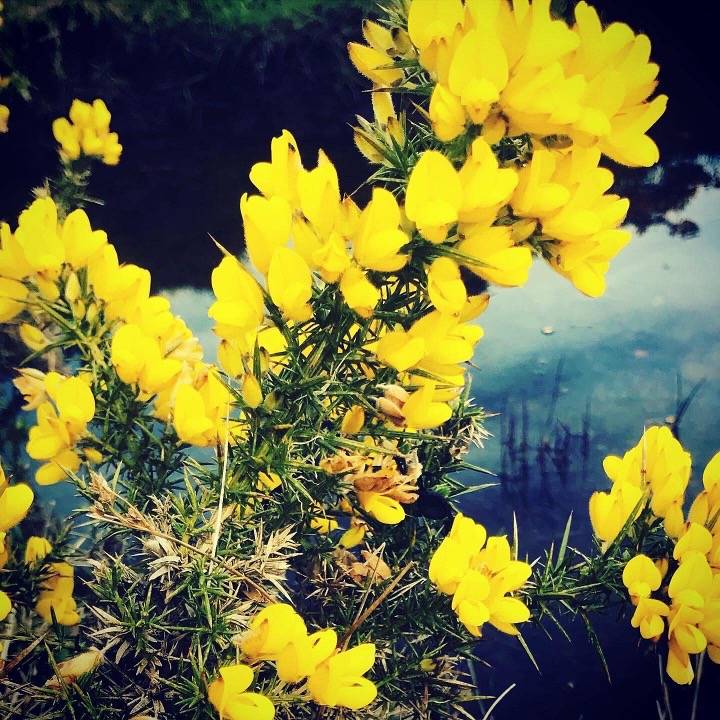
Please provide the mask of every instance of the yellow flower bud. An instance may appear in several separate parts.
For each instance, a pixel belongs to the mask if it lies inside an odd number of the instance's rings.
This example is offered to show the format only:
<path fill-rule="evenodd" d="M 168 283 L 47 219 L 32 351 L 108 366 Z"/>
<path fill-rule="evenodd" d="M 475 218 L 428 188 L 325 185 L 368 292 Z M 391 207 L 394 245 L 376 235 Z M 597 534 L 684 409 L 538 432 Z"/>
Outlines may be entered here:
<path fill-rule="evenodd" d="M 48 346 L 50 341 L 48 339 L 39 328 L 28 323 L 22 323 L 19 328 L 19 333 L 20 337 L 27 347 L 36 352 L 39 352 Z"/>
<path fill-rule="evenodd" d="M 256 408 L 262 403 L 263 399 L 262 389 L 258 380 L 254 375 L 249 373 L 244 376 L 242 386 L 242 397 L 244 402 L 251 408 Z"/>
<path fill-rule="evenodd" d="M 60 291 L 57 285 L 54 281 L 38 276 L 34 279 L 40 294 L 45 300 L 53 302 L 60 298 Z"/>
<path fill-rule="evenodd" d="M 346 413 L 343 418 L 341 426 L 341 432 L 344 434 L 357 434 L 363 428 L 365 421 L 365 412 L 361 405 L 353 405 Z"/>
<path fill-rule="evenodd" d="M 73 272 L 67 278 L 65 286 L 64 295 L 68 302 L 73 303 L 80 298 L 82 292 L 77 273 Z"/>

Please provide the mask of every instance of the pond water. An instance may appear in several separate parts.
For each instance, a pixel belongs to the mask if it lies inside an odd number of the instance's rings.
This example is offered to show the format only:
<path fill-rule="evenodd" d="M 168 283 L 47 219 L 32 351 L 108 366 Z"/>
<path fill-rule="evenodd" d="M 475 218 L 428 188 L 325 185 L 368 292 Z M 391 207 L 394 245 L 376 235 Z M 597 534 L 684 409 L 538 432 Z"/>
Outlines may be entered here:
<path fill-rule="evenodd" d="M 605 454 L 623 452 L 637 441 L 645 424 L 671 422 L 683 399 L 696 392 L 679 424 L 680 438 L 693 457 L 695 478 L 720 444 L 717 428 L 720 411 L 720 198 L 716 100 L 708 99 L 700 55 L 711 47 L 697 39 L 710 25 L 681 16 L 677 25 L 654 4 L 653 17 L 626 3 L 606 3 L 644 17 L 669 73 L 670 110 L 655 134 L 666 153 L 659 170 L 618 172 L 618 185 L 633 203 L 629 220 L 639 232 L 612 265 L 605 297 L 590 301 L 539 262 L 524 289 L 496 290 L 488 311 L 479 321 L 486 331 L 474 357 L 473 392 L 478 404 L 499 415 L 487 421 L 492 436 L 470 460 L 496 473 L 498 486 L 467 498 L 464 509 L 496 533 L 511 531 L 513 511 L 517 514 L 522 552 L 536 558 L 551 539 L 559 539 L 570 511 L 574 516 L 571 543 L 584 551 L 590 548 L 587 501 L 592 490 L 608 486 L 600 465 Z M 13 218 L 28 199 L 27 190 L 53 168 L 53 149 L 48 134 L 50 119 L 65 112 L 71 97 L 107 97 L 126 150 L 119 168 L 101 168 L 90 190 L 107 204 L 89 209 L 95 226 L 107 228 L 123 259 L 149 266 L 156 283 L 201 339 L 209 357 L 216 345 L 207 316 L 209 273 L 218 258 L 207 232 L 238 253 L 242 246 L 238 197 L 248 188 L 249 165 L 267 156 L 270 138 L 286 126 L 294 131 L 309 165 L 320 145 L 326 148 L 338 167 L 344 191 L 351 191 L 366 177 L 367 167 L 354 150 L 348 125 L 355 112 L 368 114 L 368 99 L 344 56 L 344 41 L 357 38 L 355 10 L 330 43 L 320 25 L 304 32 L 302 43 L 291 39 L 233 47 L 233 38 L 220 36 L 201 51 L 170 54 L 183 41 L 152 37 L 124 56 L 114 30 L 100 27 L 89 46 L 81 29 L 64 37 L 67 62 L 64 79 L 41 90 L 33 104 L 16 110 L 9 142 L 0 138 L 0 161 L 14 173 L 0 173 L 0 217 Z M 610 685 L 581 628 L 573 625 L 570 645 L 555 630 L 552 643 L 538 630 L 526 635 L 541 668 L 539 675 L 516 642 L 490 633 L 478 650 L 494 667 L 477 667 L 480 691 L 496 695 L 514 681 L 518 684 L 492 716 L 500 720 L 518 717 L 567 718 L 634 717 L 653 718 L 660 687 L 655 657 L 641 649 L 637 632 L 610 610 L 596 624 L 614 679 Z M 75 504 L 66 486 L 42 489 L 61 514 Z M 690 694 L 679 690 L 674 707 L 677 719 L 689 717 Z M 703 691 L 720 682 L 720 671 L 709 667 Z M 48 61 L 40 37 L 35 65 Z M 690 103 L 696 113 L 682 112 Z"/>

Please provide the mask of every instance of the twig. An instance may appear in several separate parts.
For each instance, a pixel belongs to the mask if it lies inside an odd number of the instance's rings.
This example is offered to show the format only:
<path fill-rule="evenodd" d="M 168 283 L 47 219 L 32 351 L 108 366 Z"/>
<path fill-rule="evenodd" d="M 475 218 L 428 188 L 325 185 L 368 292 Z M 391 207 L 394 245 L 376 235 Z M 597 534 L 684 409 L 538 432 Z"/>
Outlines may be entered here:
<path fill-rule="evenodd" d="M 362 614 L 358 616 L 342 637 L 340 643 L 341 645 L 346 646 L 351 636 L 387 598 L 398 585 L 410 570 L 415 563 L 411 562 L 405 565 L 396 577 L 381 594 Z"/>

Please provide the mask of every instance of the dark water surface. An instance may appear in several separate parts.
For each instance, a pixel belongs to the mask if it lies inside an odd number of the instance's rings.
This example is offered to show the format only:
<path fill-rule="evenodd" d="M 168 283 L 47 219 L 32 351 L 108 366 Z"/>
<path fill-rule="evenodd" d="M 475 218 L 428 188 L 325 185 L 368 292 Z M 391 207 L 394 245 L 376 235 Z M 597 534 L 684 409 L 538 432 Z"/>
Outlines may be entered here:
<path fill-rule="evenodd" d="M 671 106 L 654 133 L 664 156 L 659 169 L 617 172 L 618 190 L 632 199 L 629 221 L 637 234 L 610 269 L 606 297 L 590 301 L 539 262 L 524 289 L 498 290 L 481 322 L 486 331 L 474 361 L 474 394 L 479 405 L 501 414 L 487 423 L 493 435 L 471 460 L 497 473 L 499 486 L 470 497 L 465 509 L 494 532 L 510 532 L 513 510 L 518 516 L 521 550 L 533 558 L 561 534 L 569 512 L 575 513 L 571 544 L 590 549 L 587 500 L 593 489 L 607 487 L 600 462 L 607 453 L 622 453 L 637 441 L 645 424 L 671 422 L 680 401 L 702 382 L 679 427 L 682 441 L 693 457 L 695 478 L 720 445 L 720 289 L 720 199 L 717 95 L 713 92 L 715 26 L 709 3 L 686 4 L 598 2 L 607 19 L 621 18 L 650 34 Z M 53 66 L 55 45 L 41 27 L 26 29 L 28 72 L 37 85 L 31 105 L 13 104 L 10 135 L 0 137 L 0 217 L 13 220 L 28 198 L 27 189 L 54 171 L 54 151 L 49 133 L 51 119 L 65 112 L 72 97 L 106 97 L 126 149 L 119 167 L 99 169 L 90 190 L 107 204 L 89 209 L 94 226 L 107 228 L 123 259 L 150 267 L 155 283 L 200 337 L 210 358 L 216 345 L 206 313 L 210 303 L 209 272 L 219 259 L 207 233 L 238 253 L 243 246 L 238 197 L 249 188 L 249 165 L 268 156 L 270 138 L 286 126 L 295 133 L 307 165 L 313 164 L 317 147 L 324 146 L 339 169 L 343 191 L 350 192 L 367 176 L 367 164 L 354 150 L 348 126 L 356 113 L 370 114 L 365 82 L 357 78 L 345 57 L 344 42 L 358 37 L 360 14 L 352 9 L 293 32 L 285 25 L 264 36 L 194 28 L 127 34 L 110 24 L 61 31 L 63 78 L 51 80 L 45 69 Z M 552 643 L 538 630 L 526 634 L 543 674 L 538 675 L 514 640 L 488 633 L 478 653 L 494 667 L 477 669 L 481 693 L 497 694 L 514 681 L 518 684 L 492 716 L 496 718 L 653 718 L 660 687 L 656 661 L 629 622 L 610 609 L 596 624 L 614 678 L 611 685 L 580 627 L 573 627 L 570 645 L 555 631 Z M 41 491 L 62 513 L 74 505 L 66 487 L 58 486 Z M 691 693 L 675 692 L 675 720 L 690 718 Z M 705 695 L 720 685 L 720 673 L 706 662 Z M 706 698 L 696 718 L 713 716 Z"/>

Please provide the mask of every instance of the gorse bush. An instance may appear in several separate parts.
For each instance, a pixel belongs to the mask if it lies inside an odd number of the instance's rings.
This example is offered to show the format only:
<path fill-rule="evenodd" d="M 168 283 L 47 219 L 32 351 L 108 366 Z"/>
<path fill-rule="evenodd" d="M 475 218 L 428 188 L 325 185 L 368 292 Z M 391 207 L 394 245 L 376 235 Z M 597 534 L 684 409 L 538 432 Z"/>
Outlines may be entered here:
<path fill-rule="evenodd" d="M 570 523 L 556 549 L 533 561 L 523 555 L 517 539 L 491 533 L 511 518 L 474 520 L 456 512 L 459 496 L 486 486 L 458 480 L 458 473 L 478 472 L 465 455 L 485 438 L 484 413 L 471 398 L 466 366 L 484 332 L 474 321 L 489 305 L 487 286 L 521 286 L 537 256 L 588 296 L 602 295 L 609 263 L 631 237 L 621 226 L 629 201 L 609 193 L 614 175 L 599 164 L 603 155 L 626 165 L 651 166 L 659 154 L 647 131 L 664 109 L 647 38 L 618 23 L 603 29 L 594 10 L 580 2 L 573 26 L 551 17 L 548 2 L 417 0 L 396 3 L 362 28 L 367 44 L 350 44 L 351 61 L 372 81 L 373 121 L 359 119 L 354 141 L 374 166 L 364 207 L 342 194 L 334 165 L 322 151 L 311 169 L 289 130 L 271 141 L 270 160 L 253 165 L 249 177 L 259 192 L 239 200 L 249 261 L 242 262 L 219 244 L 210 314 L 219 340 L 217 365 L 204 359 L 202 346 L 163 296 L 152 295 L 149 271 L 121 262 L 103 230 L 94 229 L 84 207 L 92 162 L 118 163 L 122 150 L 105 103 L 73 101 L 70 113 L 53 124 L 62 167 L 11 227 L 0 228 L 0 321 L 14 325 L 31 354 L 13 382 L 36 417 L 26 442 L 38 486 L 70 481 L 84 502 L 59 533 L 27 537 L 25 521 L 34 497 L 29 478 L 0 478 L 0 618 L 3 622 L 2 711 L 23 718 L 402 718 L 470 717 L 466 704 L 482 697 L 482 676 L 471 679 L 477 639 L 496 631 L 519 638 L 526 622 L 562 626 L 562 615 L 581 615 L 596 645 L 589 614 L 618 599 L 635 608 L 631 623 L 667 657 L 667 673 L 677 684 L 693 681 L 692 657 L 720 660 L 720 462 L 717 455 L 703 473 L 704 489 L 684 515 L 691 460 L 667 428 L 650 427 L 634 450 L 604 462 L 613 487 L 589 500 L 597 551 L 587 556 L 568 547 Z"/>

